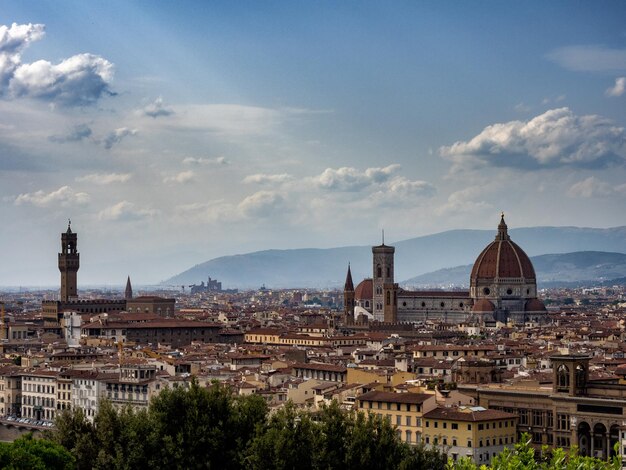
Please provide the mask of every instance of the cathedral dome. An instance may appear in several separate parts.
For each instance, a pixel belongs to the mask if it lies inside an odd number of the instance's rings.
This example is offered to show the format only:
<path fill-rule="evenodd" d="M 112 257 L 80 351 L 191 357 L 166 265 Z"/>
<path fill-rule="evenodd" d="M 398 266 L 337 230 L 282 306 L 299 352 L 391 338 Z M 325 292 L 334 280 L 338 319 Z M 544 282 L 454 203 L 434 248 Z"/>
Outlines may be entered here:
<path fill-rule="evenodd" d="M 494 304 L 490 301 L 486 299 L 480 299 L 476 301 L 477 302 L 473 305 L 472 310 L 473 312 L 482 313 L 490 312 L 494 312 L 495 308 Z"/>
<path fill-rule="evenodd" d="M 355 290 L 355 300 L 359 301 L 364 300 L 373 300 L 373 281 L 370 277 L 370 279 L 365 279 L 358 284 Z"/>
<path fill-rule="evenodd" d="M 507 231 L 507 226 L 504 220 L 504 215 L 502 214 L 496 237 L 479 255 L 471 271 L 470 282 L 475 285 L 479 281 L 507 278 L 506 279 L 514 278 L 526 280 L 535 280 L 536 278 L 533 266 L 529 258 L 523 250 L 515 243 L 510 238 Z"/>
<path fill-rule="evenodd" d="M 546 308 L 544 304 L 541 300 L 537 299 L 531 299 L 526 302 L 525 307 L 525 311 L 530 312 L 545 312 Z"/>

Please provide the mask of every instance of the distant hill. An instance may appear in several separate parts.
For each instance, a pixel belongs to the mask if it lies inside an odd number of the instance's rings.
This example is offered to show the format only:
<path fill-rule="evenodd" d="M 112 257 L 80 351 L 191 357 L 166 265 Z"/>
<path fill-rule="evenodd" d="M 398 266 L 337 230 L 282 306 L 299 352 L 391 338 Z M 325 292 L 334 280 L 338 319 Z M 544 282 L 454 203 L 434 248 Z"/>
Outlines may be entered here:
<path fill-rule="evenodd" d="M 347 264 L 351 262 L 354 281 L 358 283 L 362 278 L 371 276 L 371 246 L 350 246 L 328 249 L 315 249 L 269 250 L 216 258 L 199 264 L 166 280 L 163 284 L 178 285 L 187 285 L 201 282 L 210 276 L 223 282 L 224 288 L 255 288 L 264 284 L 271 288 L 304 287 L 337 287 L 343 285 Z M 392 243 L 396 247 L 395 270 L 397 279 L 402 280 L 441 269 L 473 263 L 480 251 L 495 237 L 495 226 L 493 230 L 454 230 Z M 604 229 L 569 227 L 534 227 L 508 230 L 511 236 L 530 256 L 549 254 L 597 250 L 626 253 L 626 226 Z"/>
<path fill-rule="evenodd" d="M 561 254 L 549 254 L 531 257 L 537 275 L 539 287 L 573 286 L 581 284 L 621 284 L 626 276 L 626 254 L 622 253 L 594 251 L 583 251 Z M 472 264 L 443 269 L 417 276 L 402 282 L 403 286 L 425 287 L 435 287 L 464 286 L 468 285 Z"/>

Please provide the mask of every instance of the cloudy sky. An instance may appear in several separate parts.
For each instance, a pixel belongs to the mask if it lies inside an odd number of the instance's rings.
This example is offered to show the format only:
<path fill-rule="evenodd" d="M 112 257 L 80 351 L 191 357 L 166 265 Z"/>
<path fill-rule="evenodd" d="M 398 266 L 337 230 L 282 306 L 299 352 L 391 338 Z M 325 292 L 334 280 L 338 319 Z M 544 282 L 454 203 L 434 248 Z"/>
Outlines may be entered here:
<path fill-rule="evenodd" d="M 567 225 L 606 227 L 626 224 L 626 2 L 601 2 L 412 2 L 256 2 L 0 1 L 0 247 L 0 286 L 57 284 L 56 253 L 69 217 L 78 234 L 81 257 L 80 283 L 123 284 L 128 273 L 138 285 L 157 282 L 211 257 L 272 248 L 325 247 L 378 242 L 381 227 L 391 241 L 457 228 L 494 228 L 503 209 L 510 226 Z"/>

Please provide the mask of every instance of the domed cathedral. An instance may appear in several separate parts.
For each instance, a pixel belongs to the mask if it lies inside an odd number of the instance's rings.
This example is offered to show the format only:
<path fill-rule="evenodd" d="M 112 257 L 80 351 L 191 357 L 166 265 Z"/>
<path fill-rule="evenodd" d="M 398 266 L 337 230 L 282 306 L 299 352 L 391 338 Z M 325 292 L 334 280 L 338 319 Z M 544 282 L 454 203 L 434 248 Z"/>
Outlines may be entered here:
<path fill-rule="evenodd" d="M 367 319 L 387 323 L 433 321 L 449 323 L 461 323 L 473 319 L 479 319 L 481 323 L 509 322 L 524 323 L 528 321 L 541 322 L 546 310 L 544 304 L 537 298 L 536 277 L 531 261 L 521 248 L 511 240 L 502 214 L 496 237 L 481 253 L 474 264 L 470 278 L 470 290 L 443 291 L 439 290 L 425 291 L 411 291 L 400 288 L 394 279 L 394 264 L 395 248 L 384 244 L 372 247 L 373 263 L 373 276 L 360 282 L 356 288 L 352 288 L 352 278 L 349 268 L 344 294 L 345 324 L 359 323 Z"/>
<path fill-rule="evenodd" d="M 492 317 L 495 321 L 521 323 L 529 321 L 539 322 L 546 310 L 542 301 L 537 298 L 536 274 L 529 258 L 523 250 L 515 243 L 511 239 L 508 233 L 508 229 L 502 212 L 496 237 L 479 255 L 472 269 L 470 277 L 470 296 L 473 302 L 472 312 L 483 316 Z"/>

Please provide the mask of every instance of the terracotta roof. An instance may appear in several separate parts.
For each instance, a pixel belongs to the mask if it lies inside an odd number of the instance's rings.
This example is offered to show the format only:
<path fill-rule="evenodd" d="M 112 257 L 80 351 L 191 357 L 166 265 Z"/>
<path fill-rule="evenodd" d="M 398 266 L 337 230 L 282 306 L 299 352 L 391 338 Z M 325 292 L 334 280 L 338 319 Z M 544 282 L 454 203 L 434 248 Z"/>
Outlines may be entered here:
<path fill-rule="evenodd" d="M 529 258 L 523 250 L 511 240 L 508 234 L 507 227 L 502 216 L 501 224 L 498 227 L 498 234 L 495 240 L 488 245 L 481 253 L 478 257 L 474 265 L 471 273 L 470 280 L 475 282 L 478 279 L 513 278 L 536 279 L 534 268 Z"/>
<path fill-rule="evenodd" d="M 472 421 L 470 422 L 517 418 L 517 415 L 497 410 L 487 409 L 479 407 L 447 408 L 438 407 L 422 415 L 426 419 L 436 419 L 460 421 Z"/>
<path fill-rule="evenodd" d="M 536 311 L 545 312 L 546 308 L 544 304 L 541 300 L 537 299 L 531 299 L 526 302 L 525 307 L 525 311 L 530 311 L 534 312 Z"/>
<path fill-rule="evenodd" d="M 435 396 L 431 394 L 419 393 L 399 393 L 376 391 L 371 391 L 358 397 L 359 401 L 369 401 L 384 402 L 399 403 L 420 404 L 424 402 L 428 399 Z"/>
<path fill-rule="evenodd" d="M 365 279 L 358 284 L 355 290 L 355 300 L 373 300 L 373 280 L 370 278 Z"/>
<path fill-rule="evenodd" d="M 490 301 L 486 299 L 478 299 L 472 308 L 473 313 L 474 312 L 494 312 L 495 308 L 494 304 Z"/>

